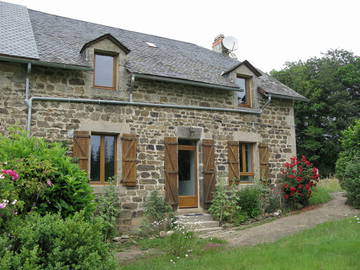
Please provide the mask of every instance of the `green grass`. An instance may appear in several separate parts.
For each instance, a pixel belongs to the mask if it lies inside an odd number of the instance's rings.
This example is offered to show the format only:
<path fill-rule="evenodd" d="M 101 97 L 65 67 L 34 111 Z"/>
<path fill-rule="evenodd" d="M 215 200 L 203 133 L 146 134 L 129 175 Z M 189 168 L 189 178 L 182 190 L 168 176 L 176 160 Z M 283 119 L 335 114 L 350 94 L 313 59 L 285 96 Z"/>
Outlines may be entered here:
<path fill-rule="evenodd" d="M 339 221 L 329 222 L 319 225 L 312 229 L 284 238 L 274 243 L 266 244 L 262 244 L 252 247 L 247 247 L 228 249 L 223 248 L 219 249 L 210 249 L 200 254 L 184 258 L 177 259 L 167 255 L 140 260 L 134 263 L 121 267 L 122 270 L 149 269 L 188 269 L 207 270 L 216 269 L 231 270 L 235 269 L 268 270 L 280 270 L 285 269 L 298 270 L 335 270 L 360 269 L 360 224 L 356 223 L 355 218 L 348 218 Z M 175 264 L 170 261 L 174 260 Z"/>
<path fill-rule="evenodd" d="M 342 190 L 338 181 L 336 178 L 329 178 L 325 179 L 321 179 L 317 187 L 313 188 L 313 192 L 311 197 L 309 201 L 310 205 L 315 205 L 325 203 L 331 200 L 331 198 L 330 193 L 333 192 L 342 191 Z"/>

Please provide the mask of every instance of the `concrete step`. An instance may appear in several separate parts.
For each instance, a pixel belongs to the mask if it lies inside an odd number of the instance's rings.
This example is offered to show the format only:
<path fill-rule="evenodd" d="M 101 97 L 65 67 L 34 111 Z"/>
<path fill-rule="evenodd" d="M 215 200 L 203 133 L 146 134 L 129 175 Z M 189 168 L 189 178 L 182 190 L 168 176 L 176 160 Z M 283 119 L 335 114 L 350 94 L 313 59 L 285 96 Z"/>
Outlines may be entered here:
<path fill-rule="evenodd" d="M 200 221 L 192 222 L 189 221 L 181 223 L 183 225 L 189 230 L 192 230 L 204 228 L 210 228 L 219 227 L 219 223 L 216 221 Z"/>
<path fill-rule="evenodd" d="M 219 222 L 214 220 L 213 219 L 211 215 L 207 213 L 185 213 L 187 214 L 182 214 L 177 216 L 177 223 L 183 225 L 187 230 L 201 233 L 204 232 L 222 229 L 219 226 Z"/>
<path fill-rule="evenodd" d="M 195 213 L 191 214 L 192 213 L 188 214 L 178 215 L 177 217 L 180 222 L 189 222 L 206 221 L 213 221 L 213 219 L 211 215 L 206 213 Z"/>

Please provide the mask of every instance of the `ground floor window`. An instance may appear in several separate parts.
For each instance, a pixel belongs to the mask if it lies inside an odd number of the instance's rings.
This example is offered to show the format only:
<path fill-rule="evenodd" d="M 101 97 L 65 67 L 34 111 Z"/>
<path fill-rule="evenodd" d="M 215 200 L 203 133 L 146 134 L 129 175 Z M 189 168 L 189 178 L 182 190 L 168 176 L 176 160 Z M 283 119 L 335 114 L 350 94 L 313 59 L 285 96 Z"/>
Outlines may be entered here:
<path fill-rule="evenodd" d="M 239 159 L 240 177 L 240 181 L 249 182 L 249 181 L 253 181 L 254 177 L 253 154 L 254 144 L 248 143 L 240 143 L 239 146 Z"/>
<path fill-rule="evenodd" d="M 91 181 L 94 182 L 105 183 L 109 181 L 109 179 L 115 175 L 116 161 L 117 138 L 116 135 L 92 134 L 90 142 L 91 146 L 90 176 Z"/>

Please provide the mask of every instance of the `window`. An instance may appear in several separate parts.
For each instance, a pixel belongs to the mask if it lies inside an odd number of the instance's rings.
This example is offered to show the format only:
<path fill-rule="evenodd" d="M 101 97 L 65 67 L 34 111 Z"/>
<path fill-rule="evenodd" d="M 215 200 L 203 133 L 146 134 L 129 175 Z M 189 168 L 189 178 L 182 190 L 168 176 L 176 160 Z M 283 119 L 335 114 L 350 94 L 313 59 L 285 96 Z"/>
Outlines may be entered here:
<path fill-rule="evenodd" d="M 90 178 L 92 182 L 106 183 L 109 179 L 115 175 L 116 167 L 116 158 L 117 136 L 113 135 L 91 134 L 91 147 Z"/>
<path fill-rule="evenodd" d="M 240 143 L 239 146 L 239 159 L 240 177 L 240 181 L 246 181 L 244 182 L 253 181 L 254 176 L 253 163 L 253 144 L 245 143 Z"/>
<path fill-rule="evenodd" d="M 247 76 L 238 75 L 235 80 L 235 83 L 240 89 L 241 90 L 236 92 L 238 104 L 241 106 L 251 107 L 251 98 L 250 83 L 251 77 Z"/>
<path fill-rule="evenodd" d="M 94 86 L 106 89 L 115 89 L 116 81 L 116 57 L 112 55 L 109 55 L 96 53 L 95 56 L 95 67 Z"/>

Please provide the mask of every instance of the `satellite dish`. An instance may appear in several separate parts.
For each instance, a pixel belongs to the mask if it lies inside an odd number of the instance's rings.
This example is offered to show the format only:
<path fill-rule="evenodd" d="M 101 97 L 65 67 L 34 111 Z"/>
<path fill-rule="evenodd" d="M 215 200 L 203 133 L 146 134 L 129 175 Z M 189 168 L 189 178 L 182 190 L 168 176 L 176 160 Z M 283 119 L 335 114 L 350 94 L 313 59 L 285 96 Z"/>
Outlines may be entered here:
<path fill-rule="evenodd" d="M 223 39 L 222 44 L 228 51 L 232 52 L 238 49 L 238 42 L 236 38 L 232 36 L 228 36 Z"/>

